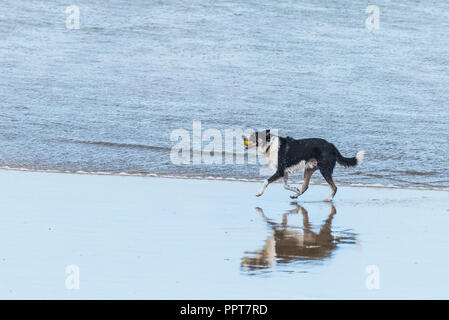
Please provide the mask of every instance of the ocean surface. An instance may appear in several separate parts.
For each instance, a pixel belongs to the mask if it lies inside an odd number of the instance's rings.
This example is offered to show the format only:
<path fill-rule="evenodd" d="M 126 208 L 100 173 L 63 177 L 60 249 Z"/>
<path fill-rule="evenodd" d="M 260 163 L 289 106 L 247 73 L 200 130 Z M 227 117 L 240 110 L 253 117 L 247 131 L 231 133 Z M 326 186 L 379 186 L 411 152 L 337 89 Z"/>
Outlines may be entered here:
<path fill-rule="evenodd" d="M 430 188 L 448 188 L 449 181 L 449 3 L 445 1 L 375 1 L 380 10 L 380 29 L 366 29 L 365 22 L 369 15 L 365 10 L 373 1 L 170 1 L 75 1 L 80 11 L 80 29 L 68 29 L 66 8 L 71 2 L 30 0 L 26 1 L 2 0 L 0 4 L 0 167 L 33 170 L 201 177 L 229 179 L 262 179 L 259 164 L 174 164 L 170 158 L 170 149 L 177 143 L 169 138 L 175 129 L 184 129 L 191 133 L 193 121 L 200 119 L 203 131 L 215 128 L 224 134 L 224 129 L 278 129 L 280 135 L 298 138 L 321 137 L 333 142 L 345 156 L 353 156 L 358 150 L 366 150 L 366 161 L 355 169 L 335 168 L 335 180 L 340 184 L 375 184 Z M 318 173 L 313 182 L 324 182 Z"/>

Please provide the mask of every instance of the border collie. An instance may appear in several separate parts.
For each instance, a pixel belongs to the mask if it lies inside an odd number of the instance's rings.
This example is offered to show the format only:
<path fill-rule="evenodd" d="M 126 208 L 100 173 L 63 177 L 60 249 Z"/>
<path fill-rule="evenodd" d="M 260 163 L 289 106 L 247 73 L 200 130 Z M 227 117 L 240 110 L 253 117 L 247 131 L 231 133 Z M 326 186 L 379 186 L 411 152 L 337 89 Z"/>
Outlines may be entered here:
<path fill-rule="evenodd" d="M 333 144 L 319 138 L 299 139 L 294 139 L 290 137 L 280 137 L 270 134 L 270 129 L 253 133 L 249 137 L 243 136 L 244 144 L 246 149 L 257 148 L 257 151 L 265 156 L 270 167 L 276 171 L 272 176 L 265 180 L 260 190 L 255 196 L 261 196 L 269 184 L 283 178 L 283 184 L 285 189 L 295 192 L 295 194 L 290 196 L 294 200 L 308 189 L 311 176 L 318 169 L 326 181 L 332 189 L 331 196 L 324 201 L 332 201 L 337 191 L 337 187 L 333 180 L 332 175 L 336 162 L 346 167 L 353 167 L 361 163 L 364 157 L 364 151 L 357 152 L 356 156 L 351 158 L 344 157 Z M 288 185 L 288 174 L 297 172 L 298 171 L 304 169 L 304 181 L 301 190 Z"/>

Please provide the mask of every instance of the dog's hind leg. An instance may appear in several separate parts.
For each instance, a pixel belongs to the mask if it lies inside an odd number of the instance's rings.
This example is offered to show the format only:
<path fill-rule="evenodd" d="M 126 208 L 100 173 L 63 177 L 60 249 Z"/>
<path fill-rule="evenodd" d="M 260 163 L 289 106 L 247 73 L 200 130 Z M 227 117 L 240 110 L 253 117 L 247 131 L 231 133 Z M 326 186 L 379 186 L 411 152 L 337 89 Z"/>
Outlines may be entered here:
<path fill-rule="evenodd" d="M 293 199 L 297 199 L 296 198 L 301 195 L 308 189 L 311 177 L 313 174 L 317 169 L 316 167 L 310 168 L 306 168 L 304 172 L 304 180 L 303 182 L 301 191 L 296 194 L 297 195 L 293 195 L 289 196 Z"/>
<path fill-rule="evenodd" d="M 304 173 L 304 181 L 302 187 L 301 194 L 305 192 L 308 188 L 309 186 L 310 180 L 313 174 L 317 169 L 316 167 L 314 168 L 307 168 Z"/>
<path fill-rule="evenodd" d="M 324 200 L 331 202 L 334 197 L 337 191 L 337 187 L 334 182 L 332 176 L 333 171 L 335 167 L 336 161 L 335 157 L 332 157 L 328 155 L 329 156 L 324 156 L 322 160 L 318 162 L 318 167 L 322 175 L 331 188 L 332 191 L 330 197 Z"/>
<path fill-rule="evenodd" d="M 329 175 L 322 174 L 328 184 L 330 185 L 332 192 L 330 197 L 325 200 L 326 201 L 332 201 L 337 191 L 337 187 L 334 182 L 331 174 Z"/>
<path fill-rule="evenodd" d="M 292 191 L 296 193 L 297 194 L 296 197 L 301 194 L 301 192 L 298 188 L 288 185 L 288 175 L 289 174 L 285 173 L 283 179 L 283 185 L 286 190 Z M 295 195 L 290 196 L 292 197 Z"/>

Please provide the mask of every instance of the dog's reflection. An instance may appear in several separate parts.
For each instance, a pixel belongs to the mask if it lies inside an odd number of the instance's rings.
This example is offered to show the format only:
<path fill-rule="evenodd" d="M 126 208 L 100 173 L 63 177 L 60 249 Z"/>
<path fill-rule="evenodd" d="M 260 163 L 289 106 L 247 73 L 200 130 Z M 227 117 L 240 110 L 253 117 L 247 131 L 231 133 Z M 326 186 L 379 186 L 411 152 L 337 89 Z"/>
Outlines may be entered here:
<path fill-rule="evenodd" d="M 296 207 L 283 215 L 282 223 L 278 223 L 266 217 L 261 208 L 256 208 L 256 210 L 270 227 L 273 234 L 266 239 L 262 250 L 252 251 L 245 252 L 246 256 L 242 259 L 242 269 L 246 271 L 252 272 L 273 267 L 280 264 L 286 264 L 301 261 L 321 260 L 330 257 L 332 253 L 340 243 L 345 243 L 356 244 L 356 234 L 349 232 L 342 232 L 337 235 L 333 235 L 332 228 L 332 221 L 336 213 L 336 208 L 331 204 L 331 212 L 318 232 L 312 231 L 312 226 L 309 221 L 308 212 L 302 207 L 295 202 L 291 202 Z M 288 215 L 292 214 L 296 214 L 301 211 L 303 222 L 303 228 L 293 227 L 288 225 Z"/>

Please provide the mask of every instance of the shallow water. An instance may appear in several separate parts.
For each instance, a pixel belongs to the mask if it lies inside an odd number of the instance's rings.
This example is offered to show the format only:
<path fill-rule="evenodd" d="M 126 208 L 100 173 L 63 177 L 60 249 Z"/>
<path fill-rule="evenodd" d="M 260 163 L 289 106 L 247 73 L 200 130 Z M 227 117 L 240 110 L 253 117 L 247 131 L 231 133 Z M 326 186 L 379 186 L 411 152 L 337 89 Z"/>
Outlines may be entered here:
<path fill-rule="evenodd" d="M 39 173 L 0 170 L 0 209 L 2 216 L 0 227 L 0 298 L 9 299 L 39 298 L 76 299 L 98 299 L 111 298 L 134 299 L 294 299 L 302 298 L 327 299 L 448 298 L 449 276 L 447 270 L 449 265 L 447 228 L 449 221 L 447 191 L 341 187 L 333 205 L 321 201 L 330 191 L 327 186 L 313 186 L 293 204 L 281 185 L 275 183 L 260 199 L 251 195 L 259 188 L 259 183 Z M 66 271 L 68 266 L 78 267 L 79 289 L 67 286 L 67 279 L 74 274 Z M 371 281 L 375 275 L 378 281 Z"/>
<path fill-rule="evenodd" d="M 192 120 L 202 120 L 203 129 L 276 128 L 283 135 L 298 137 L 322 137 L 334 143 L 344 155 L 350 156 L 359 150 L 367 150 L 366 163 L 355 169 L 336 168 L 335 176 L 338 183 L 389 184 L 405 186 L 448 187 L 449 94 L 447 87 L 449 80 L 449 4 L 445 1 L 418 2 L 376 1 L 380 9 L 380 30 L 370 31 L 365 28 L 365 7 L 372 3 L 356 1 L 279 1 L 275 3 L 260 1 L 239 2 L 209 1 L 109 1 L 107 5 L 84 0 L 77 2 L 81 13 L 80 30 L 67 30 L 65 24 L 67 3 L 63 1 L 22 1 L 2 0 L 0 7 L 0 167 L 119 173 L 123 172 L 194 176 L 260 178 L 256 165 L 174 165 L 170 160 L 170 133 L 177 128 L 192 130 Z M 315 181 L 323 181 L 316 174 Z"/>

